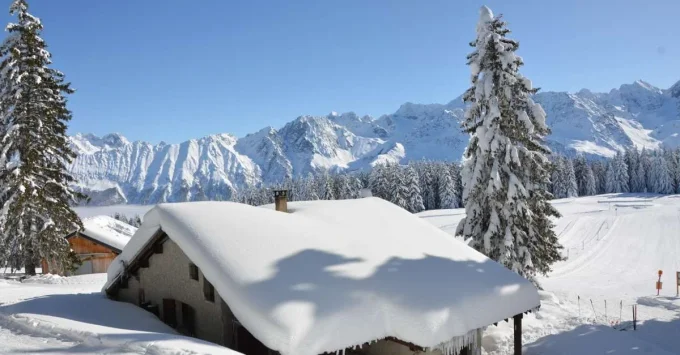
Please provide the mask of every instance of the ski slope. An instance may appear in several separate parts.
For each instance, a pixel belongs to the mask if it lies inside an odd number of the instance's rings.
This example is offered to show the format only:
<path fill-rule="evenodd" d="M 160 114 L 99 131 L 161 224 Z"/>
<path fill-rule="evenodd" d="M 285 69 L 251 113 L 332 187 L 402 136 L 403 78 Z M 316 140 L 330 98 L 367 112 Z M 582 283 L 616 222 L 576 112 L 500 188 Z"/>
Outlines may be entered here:
<path fill-rule="evenodd" d="M 640 353 L 663 354 L 680 354 L 680 298 L 676 298 L 675 275 L 680 269 L 680 196 L 667 196 L 636 194 L 613 194 L 588 197 L 556 200 L 552 203 L 562 215 L 555 223 L 555 230 L 564 248 L 562 252 L 567 259 L 555 264 L 551 273 L 538 279 L 543 288 L 541 309 L 537 314 L 526 316 L 523 337 L 527 354 L 636 354 Z M 512 330 L 511 325 L 502 324 L 487 330 L 483 343 L 486 354 L 510 354 Z M 426 211 L 419 214 L 424 219 L 454 236 L 457 223 L 464 217 L 464 209 Z M 632 304 L 638 304 L 638 331 L 632 331 Z M 658 270 L 663 270 L 663 288 L 657 298 L 655 287 Z"/>
<path fill-rule="evenodd" d="M 658 270 L 665 272 L 661 279 L 666 283 L 660 295 L 676 296 L 675 281 L 675 272 L 680 271 L 680 196 L 610 196 L 605 195 L 557 202 L 556 206 L 564 216 L 556 222 L 556 230 L 565 249 L 563 253 L 569 258 L 555 265 L 552 273 L 541 281 L 543 285 L 552 289 L 565 289 L 582 284 L 588 284 L 588 291 L 591 295 L 630 297 L 650 295 L 654 290 Z"/>

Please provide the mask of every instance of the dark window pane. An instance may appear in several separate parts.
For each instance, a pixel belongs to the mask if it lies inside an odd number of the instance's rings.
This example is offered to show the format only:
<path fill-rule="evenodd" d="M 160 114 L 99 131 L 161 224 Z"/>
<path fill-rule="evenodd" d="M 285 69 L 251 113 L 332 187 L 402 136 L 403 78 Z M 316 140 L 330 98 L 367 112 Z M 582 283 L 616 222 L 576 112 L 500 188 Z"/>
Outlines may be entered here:
<path fill-rule="evenodd" d="M 194 280 L 198 280 L 198 269 L 196 265 L 194 264 L 190 264 L 189 267 L 190 274 L 190 278 Z"/>
<path fill-rule="evenodd" d="M 205 300 L 209 301 L 214 302 L 214 289 L 212 284 L 207 280 L 206 280 L 204 276 L 203 281 L 203 289 Z"/>

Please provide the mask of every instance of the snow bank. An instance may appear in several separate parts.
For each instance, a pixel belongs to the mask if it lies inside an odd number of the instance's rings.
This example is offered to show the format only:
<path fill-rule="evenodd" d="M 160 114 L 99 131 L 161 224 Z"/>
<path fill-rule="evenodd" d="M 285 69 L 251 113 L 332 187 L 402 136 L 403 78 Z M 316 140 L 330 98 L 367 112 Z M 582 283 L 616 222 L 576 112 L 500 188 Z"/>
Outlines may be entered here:
<path fill-rule="evenodd" d="M 538 292 L 531 283 L 408 212 L 381 199 L 367 198 L 358 200 L 289 202 L 289 213 L 273 211 L 272 205 L 262 208 L 227 202 L 205 202 L 162 204 L 147 213 L 142 226 L 109 269 L 106 288 L 114 282 L 121 272 L 122 261 L 129 263 L 159 229 L 167 233 L 199 268 L 227 302 L 240 322 L 257 338 L 270 348 L 285 354 L 310 355 L 341 349 L 390 336 L 425 347 L 437 347 L 472 331 L 539 306 Z"/>
<path fill-rule="evenodd" d="M 5 328 L 16 333 L 41 337 L 48 341 L 55 338 L 79 343 L 78 352 L 86 353 L 147 354 L 169 354 L 184 355 L 207 354 L 239 355 L 239 353 L 211 343 L 179 335 L 152 314 L 133 305 L 109 300 L 96 290 L 100 288 L 105 279 L 97 275 L 83 275 L 75 277 L 53 277 L 51 282 L 45 278 L 33 277 L 27 280 L 38 281 L 39 285 L 20 283 L 3 284 L 0 279 L 0 329 Z M 54 350 L 51 344 L 42 344 L 42 349 L 31 353 L 42 353 Z M 0 336 L 0 353 L 6 353 L 4 339 Z"/>
<path fill-rule="evenodd" d="M 136 231 L 137 228 L 108 216 L 102 215 L 98 216 L 91 217 L 83 220 L 84 230 L 82 234 L 87 236 L 102 243 L 122 251 Z"/>

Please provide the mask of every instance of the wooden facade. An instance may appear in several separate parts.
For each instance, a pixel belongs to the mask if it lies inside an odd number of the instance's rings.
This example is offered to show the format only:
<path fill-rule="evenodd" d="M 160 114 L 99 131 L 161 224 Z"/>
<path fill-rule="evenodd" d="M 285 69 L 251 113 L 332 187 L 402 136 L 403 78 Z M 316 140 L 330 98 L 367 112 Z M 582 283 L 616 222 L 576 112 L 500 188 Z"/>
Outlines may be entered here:
<path fill-rule="evenodd" d="M 121 251 L 116 248 L 106 245 L 91 238 L 84 234 L 76 232 L 66 237 L 72 249 L 79 257 L 82 263 L 79 269 L 72 274 L 77 275 L 97 273 L 106 273 L 109 266 L 115 258 Z M 51 273 L 56 274 L 65 274 L 60 270 L 46 260 L 41 261 L 43 274 Z"/>

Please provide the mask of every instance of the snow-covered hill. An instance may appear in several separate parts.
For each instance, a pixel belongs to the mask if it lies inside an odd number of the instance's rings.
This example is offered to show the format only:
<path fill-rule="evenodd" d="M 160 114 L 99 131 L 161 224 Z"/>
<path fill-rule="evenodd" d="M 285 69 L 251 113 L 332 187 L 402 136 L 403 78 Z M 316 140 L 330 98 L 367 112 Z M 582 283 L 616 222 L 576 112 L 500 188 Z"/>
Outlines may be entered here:
<path fill-rule="evenodd" d="M 547 277 L 539 277 L 539 281 L 544 289 L 541 293 L 541 308 L 539 312 L 525 316 L 523 323 L 523 339 L 526 345 L 525 353 L 530 355 L 551 354 L 679 354 L 680 347 L 680 299 L 676 292 L 676 272 L 680 272 L 680 239 L 677 232 L 680 228 L 680 195 L 626 194 L 610 194 L 551 201 L 563 216 L 556 220 L 555 230 L 563 247 L 562 253 L 566 260 L 556 263 Z M 499 323 L 498 327 L 488 327 L 482 342 L 487 355 L 511 355 L 513 330 L 512 323 Z M 418 214 L 422 219 L 453 235 L 457 225 L 466 213 L 464 209 L 429 210 Z M 663 286 L 660 296 L 656 296 L 655 283 L 661 269 Z M 638 305 L 637 331 L 632 330 L 632 307 Z"/>
<path fill-rule="evenodd" d="M 226 199 L 237 189 L 261 183 L 273 183 L 291 176 L 302 176 L 322 170 L 361 170 L 376 164 L 426 159 L 451 161 L 460 159 L 469 138 L 459 128 L 463 115 L 464 105 L 460 97 L 446 104 L 403 104 L 395 113 L 379 117 L 359 116 L 351 112 L 342 114 L 332 113 L 323 117 L 301 116 L 279 129 L 269 127 L 241 138 L 226 134 L 214 135 L 177 144 L 130 142 L 118 133 L 99 137 L 89 134 L 77 134 L 70 139 L 79 156 L 70 167 L 82 190 L 89 193 L 92 204 L 135 203 L 139 204 L 208 199 Z M 553 149 L 570 154 L 577 152 L 599 156 L 610 156 L 627 147 L 656 148 L 663 144 L 680 145 L 680 82 L 665 91 L 642 81 L 637 81 L 606 93 L 593 93 L 585 89 L 576 93 L 546 92 L 537 94 L 536 99 L 546 110 L 553 133 L 548 139 Z"/>

